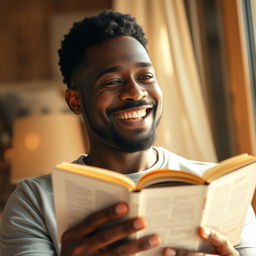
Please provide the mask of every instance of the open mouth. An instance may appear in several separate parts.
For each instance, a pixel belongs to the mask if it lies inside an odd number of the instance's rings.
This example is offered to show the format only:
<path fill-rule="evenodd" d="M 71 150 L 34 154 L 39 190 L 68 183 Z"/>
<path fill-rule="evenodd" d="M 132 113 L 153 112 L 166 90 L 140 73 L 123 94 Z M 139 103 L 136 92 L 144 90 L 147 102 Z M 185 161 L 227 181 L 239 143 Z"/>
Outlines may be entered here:
<path fill-rule="evenodd" d="M 120 111 L 114 114 L 115 117 L 119 120 L 135 121 L 139 121 L 142 120 L 147 117 L 148 114 L 152 111 L 152 107 L 138 107 L 140 108 L 132 109 L 128 109 L 124 111 Z"/>

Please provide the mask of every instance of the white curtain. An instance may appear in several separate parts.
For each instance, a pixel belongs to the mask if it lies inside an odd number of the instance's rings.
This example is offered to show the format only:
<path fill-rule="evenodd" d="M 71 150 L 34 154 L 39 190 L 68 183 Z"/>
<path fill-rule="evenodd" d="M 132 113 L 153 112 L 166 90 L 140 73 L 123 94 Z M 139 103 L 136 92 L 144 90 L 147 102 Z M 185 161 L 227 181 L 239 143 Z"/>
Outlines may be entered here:
<path fill-rule="evenodd" d="M 216 161 L 216 156 L 208 118 L 207 115 L 195 59 L 194 55 L 186 17 L 184 3 L 180 0 L 113 0 L 113 10 L 131 14 L 136 18 L 139 24 L 143 27 L 149 41 L 148 50 L 151 58 L 156 70 L 158 81 L 163 91 L 164 97 L 164 114 L 158 130 L 156 145 L 162 146 L 176 153 L 195 160 L 208 161 Z"/>

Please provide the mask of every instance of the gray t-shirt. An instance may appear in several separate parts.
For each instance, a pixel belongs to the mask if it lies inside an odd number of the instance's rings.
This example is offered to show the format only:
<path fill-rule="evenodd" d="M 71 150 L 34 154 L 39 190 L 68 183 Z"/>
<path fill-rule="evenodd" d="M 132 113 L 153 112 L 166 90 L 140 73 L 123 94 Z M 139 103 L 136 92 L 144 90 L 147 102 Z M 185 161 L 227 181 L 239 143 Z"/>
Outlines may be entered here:
<path fill-rule="evenodd" d="M 19 184 L 14 192 L 9 199 L 2 215 L 0 234 L 1 256 L 42 256 L 44 255 L 51 256 L 60 254 L 60 246 L 57 240 L 57 235 L 56 222 L 53 204 L 52 188 L 51 181 L 51 175 L 47 175 L 38 178 L 25 180 Z M 188 160 L 157 146 L 155 149 L 158 155 L 158 161 L 150 169 L 140 172 L 127 175 L 135 181 L 144 174 L 155 169 L 168 169 L 185 170 L 196 173 L 200 175 L 208 168 L 212 166 L 213 164 Z M 252 256 L 256 255 L 256 224 L 254 212 L 250 206 L 244 226 L 240 243 L 237 247 L 241 256 Z M 84 164 L 85 155 L 83 155 L 75 162 Z"/>

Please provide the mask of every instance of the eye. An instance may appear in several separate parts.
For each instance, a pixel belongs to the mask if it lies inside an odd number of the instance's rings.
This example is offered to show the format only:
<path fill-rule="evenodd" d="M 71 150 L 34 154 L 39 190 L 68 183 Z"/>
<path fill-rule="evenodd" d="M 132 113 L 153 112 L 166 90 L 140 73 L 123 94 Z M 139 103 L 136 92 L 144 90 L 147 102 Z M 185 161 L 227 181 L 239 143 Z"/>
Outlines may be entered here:
<path fill-rule="evenodd" d="M 102 87 L 112 88 L 117 86 L 121 84 L 123 82 L 119 79 L 115 79 L 113 80 L 109 80 L 102 83 L 101 86 Z"/>
<path fill-rule="evenodd" d="M 147 82 L 151 82 L 154 78 L 154 75 L 152 73 L 148 73 L 146 74 L 145 74 L 139 77 L 138 80 L 143 82 L 143 81 Z"/>

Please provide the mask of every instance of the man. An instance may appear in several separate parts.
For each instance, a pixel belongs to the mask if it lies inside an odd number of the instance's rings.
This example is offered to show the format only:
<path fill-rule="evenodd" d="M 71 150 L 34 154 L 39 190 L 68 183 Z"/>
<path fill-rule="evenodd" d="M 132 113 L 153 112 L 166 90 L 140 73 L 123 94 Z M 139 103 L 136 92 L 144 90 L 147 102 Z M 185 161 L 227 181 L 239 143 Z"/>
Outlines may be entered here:
<path fill-rule="evenodd" d="M 65 38 L 59 51 L 61 72 L 68 87 L 65 95 L 67 103 L 72 111 L 76 114 L 82 114 L 88 131 L 91 146 L 89 154 L 82 156 L 75 162 L 110 169 L 127 175 L 136 181 L 143 173 L 160 168 L 185 169 L 189 171 L 198 172 L 208 168 L 209 164 L 190 161 L 159 147 L 151 147 L 154 141 L 156 128 L 162 115 L 162 94 L 156 79 L 155 71 L 146 50 L 146 40 L 141 28 L 131 16 L 108 11 L 102 13 L 95 17 L 87 18 L 75 24 L 69 33 Z M 81 223 L 66 231 L 62 238 L 61 245 L 58 245 L 52 197 L 51 179 L 50 175 L 26 181 L 19 185 L 7 204 L 3 216 L 3 221 L 1 235 L 1 244 L 4 255 L 59 255 L 63 256 L 98 255 L 130 255 L 156 247 L 161 244 L 161 239 L 156 233 L 137 240 L 124 239 L 131 234 L 146 227 L 146 220 L 142 217 L 125 220 L 120 220 L 129 212 L 128 205 L 122 202 L 99 211 L 84 219 Z M 224 236 L 212 230 L 205 228 L 199 228 L 199 235 L 215 247 L 216 254 L 234 256 L 241 255 L 245 256 L 256 255 L 256 227 L 254 215 L 251 208 L 244 227 L 240 243 L 235 249 Z M 206 255 L 199 252 L 190 252 L 176 248 L 166 248 L 162 255 Z M 119 220 L 115 225 L 104 229 L 99 228 L 114 220 Z"/>

